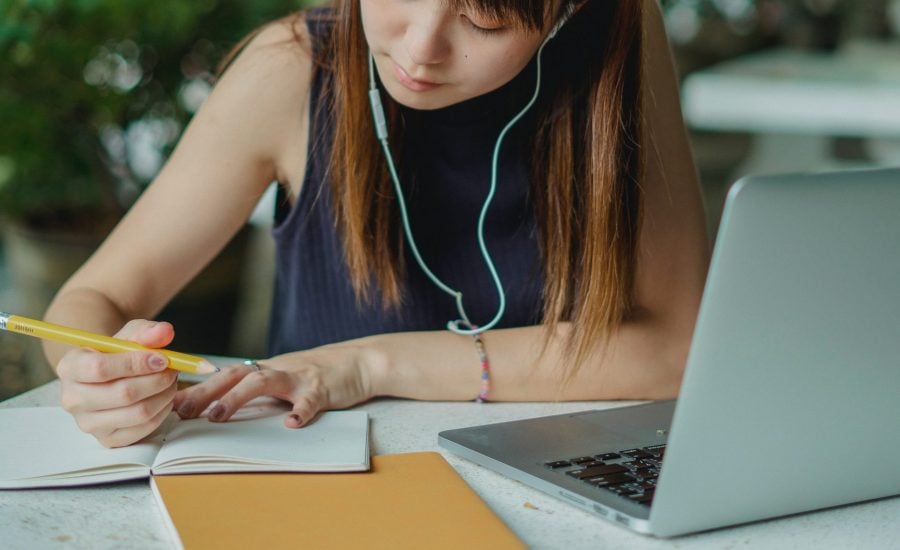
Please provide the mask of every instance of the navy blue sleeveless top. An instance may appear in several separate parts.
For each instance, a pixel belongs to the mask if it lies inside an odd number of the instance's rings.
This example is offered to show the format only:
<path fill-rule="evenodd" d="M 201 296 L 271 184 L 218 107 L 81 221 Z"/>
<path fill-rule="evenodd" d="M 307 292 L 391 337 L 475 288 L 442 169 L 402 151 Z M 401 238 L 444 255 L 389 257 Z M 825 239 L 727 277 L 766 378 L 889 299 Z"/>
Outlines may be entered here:
<path fill-rule="evenodd" d="M 342 242 L 332 213 L 331 186 L 327 172 L 334 123 L 327 108 L 319 109 L 330 93 L 330 77 L 324 69 L 315 71 L 310 93 L 310 145 L 302 189 L 292 207 L 280 195 L 273 234 L 276 247 L 276 275 L 269 333 L 269 354 L 274 355 L 380 333 L 444 329 L 448 321 L 459 318 L 453 298 L 440 290 L 425 276 L 405 245 L 406 262 L 402 303 L 397 309 L 383 310 L 378 293 L 370 303 L 358 304 L 343 257 Z M 494 145 L 503 127 L 526 103 L 533 91 L 535 74 L 533 62 L 510 82 L 493 92 L 439 110 L 422 111 L 401 107 L 405 130 L 401 159 L 395 156 L 415 238 L 427 266 L 450 287 L 462 291 L 467 313 L 474 324 L 484 324 L 493 318 L 498 306 L 497 292 L 477 245 L 477 220 L 490 185 L 490 166 Z M 535 117 L 526 115 L 506 136 L 500 153 L 497 190 L 486 219 L 485 238 L 505 290 L 507 308 L 498 328 L 539 324 L 542 311 L 542 278 L 535 220 L 529 196 L 529 157 Z M 312 20 L 308 22 L 315 49 L 329 30 L 329 23 Z M 384 101 L 392 101 L 384 91 Z"/>

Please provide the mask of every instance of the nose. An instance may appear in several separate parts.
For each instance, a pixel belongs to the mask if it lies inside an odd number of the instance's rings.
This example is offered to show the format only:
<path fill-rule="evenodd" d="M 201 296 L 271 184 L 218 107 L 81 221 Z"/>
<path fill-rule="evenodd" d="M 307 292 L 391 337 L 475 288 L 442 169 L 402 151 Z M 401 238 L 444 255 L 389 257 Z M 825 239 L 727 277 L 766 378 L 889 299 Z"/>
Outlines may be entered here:
<path fill-rule="evenodd" d="M 414 18 L 407 27 L 404 38 L 405 47 L 412 62 L 417 65 L 431 65 L 441 63 L 450 56 L 451 46 L 447 33 L 446 16 L 445 10 L 427 9 L 421 12 L 419 17 Z"/>

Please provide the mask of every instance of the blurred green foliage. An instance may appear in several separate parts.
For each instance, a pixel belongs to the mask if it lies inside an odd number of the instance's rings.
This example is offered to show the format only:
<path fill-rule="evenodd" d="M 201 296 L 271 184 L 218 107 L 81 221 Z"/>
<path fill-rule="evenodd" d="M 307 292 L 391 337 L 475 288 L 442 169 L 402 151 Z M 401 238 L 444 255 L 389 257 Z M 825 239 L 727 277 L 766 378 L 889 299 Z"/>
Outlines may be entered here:
<path fill-rule="evenodd" d="M 153 176 L 212 83 L 219 61 L 243 36 L 266 21 L 286 15 L 313 2 L 300 0 L 0 0 L 0 213 L 32 225 L 52 223 L 59 226 L 74 225 L 79 220 L 96 220 L 119 217 Z"/>

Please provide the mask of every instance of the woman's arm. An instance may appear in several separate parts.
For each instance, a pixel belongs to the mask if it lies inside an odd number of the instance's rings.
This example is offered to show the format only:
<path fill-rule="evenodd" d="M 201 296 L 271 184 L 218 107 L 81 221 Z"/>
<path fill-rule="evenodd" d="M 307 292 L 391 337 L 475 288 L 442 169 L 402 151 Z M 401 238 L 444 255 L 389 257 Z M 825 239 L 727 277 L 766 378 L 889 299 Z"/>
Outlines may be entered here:
<path fill-rule="evenodd" d="M 664 399 L 677 395 L 684 358 L 680 344 L 675 346 L 663 327 L 655 327 L 647 320 L 626 322 L 571 378 L 567 378 L 568 357 L 564 341 L 572 325 L 561 323 L 544 351 L 545 327 L 539 326 L 494 330 L 482 336 L 490 363 L 490 401 L 606 400 L 613 399 Z M 477 396 L 480 385 L 479 359 L 471 338 L 443 331 L 381 335 L 357 342 L 372 352 L 366 360 L 373 395 L 388 395 L 427 400 L 470 400 Z"/>
<path fill-rule="evenodd" d="M 268 395 L 293 403 L 292 411 L 285 420 L 287 427 L 301 427 L 323 410 L 349 407 L 377 396 L 392 396 L 424 400 L 473 400 L 480 390 L 480 364 L 472 338 L 445 331 L 383 334 L 281 355 L 261 362 L 262 370 L 256 372 L 244 366 L 227 369 L 202 383 L 177 393 L 174 406 L 182 418 L 195 418 L 215 401 L 219 401 L 208 415 L 213 421 L 225 421 L 252 398 Z M 598 346 L 595 357 L 567 380 L 565 340 L 571 325 L 562 322 L 544 350 L 545 326 L 493 330 L 483 336 L 491 367 L 490 401 L 535 401 L 629 399 L 661 399 L 675 397 L 680 383 L 689 333 L 683 335 L 646 319 L 628 322 L 602 346 Z"/>
<path fill-rule="evenodd" d="M 126 321 L 152 317 L 225 246 L 247 219 L 259 197 L 272 180 L 289 181 L 282 177 L 285 173 L 302 174 L 305 165 L 308 101 L 311 61 L 287 23 L 276 23 L 259 34 L 233 63 L 190 124 L 162 171 L 99 249 L 64 285 L 46 313 L 47 320 L 137 341 L 150 348 L 163 347 L 173 340 L 174 330 L 168 323 Z M 127 445 L 152 431 L 172 408 L 175 375 L 163 369 L 166 361 L 152 352 L 105 354 L 48 343 L 45 353 L 62 381 L 62 405 L 74 415 L 80 427 L 108 446 Z"/>
<path fill-rule="evenodd" d="M 47 319 L 109 334 L 119 329 L 127 319 L 151 318 L 224 247 L 246 221 L 260 195 L 271 181 L 278 179 L 289 150 L 302 152 L 302 159 L 289 158 L 292 163 L 305 162 L 307 112 L 310 60 L 293 41 L 293 33 L 281 22 L 263 31 L 233 63 L 191 122 L 162 171 L 93 256 L 64 284 L 47 313 Z M 46 350 L 53 365 L 68 348 L 51 346 Z M 303 174 L 301 165 L 291 172 Z"/>

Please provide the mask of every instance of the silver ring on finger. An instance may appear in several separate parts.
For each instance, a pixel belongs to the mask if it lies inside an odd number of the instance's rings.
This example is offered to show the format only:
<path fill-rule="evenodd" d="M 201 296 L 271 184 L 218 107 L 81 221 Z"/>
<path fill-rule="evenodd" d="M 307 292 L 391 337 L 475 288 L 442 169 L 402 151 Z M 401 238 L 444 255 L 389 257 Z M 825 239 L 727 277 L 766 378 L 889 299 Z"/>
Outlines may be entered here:
<path fill-rule="evenodd" d="M 252 360 L 248 359 L 248 360 L 243 361 L 243 364 L 250 367 L 252 371 L 257 372 L 261 372 L 262 368 L 256 360 Z"/>

